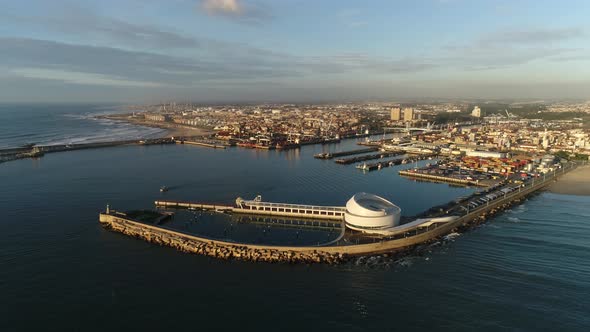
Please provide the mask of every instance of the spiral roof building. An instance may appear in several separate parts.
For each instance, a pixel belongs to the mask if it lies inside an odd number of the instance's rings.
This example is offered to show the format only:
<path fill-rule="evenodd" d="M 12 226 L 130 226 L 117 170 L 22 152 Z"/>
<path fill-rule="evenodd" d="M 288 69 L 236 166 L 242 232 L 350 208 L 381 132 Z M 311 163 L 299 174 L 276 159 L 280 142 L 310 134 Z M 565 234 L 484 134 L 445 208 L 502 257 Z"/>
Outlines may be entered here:
<path fill-rule="evenodd" d="M 362 192 L 354 195 L 346 204 L 345 220 L 347 227 L 356 230 L 367 232 L 382 230 L 397 226 L 400 224 L 401 209 L 397 206 L 384 198 L 371 194 Z"/>

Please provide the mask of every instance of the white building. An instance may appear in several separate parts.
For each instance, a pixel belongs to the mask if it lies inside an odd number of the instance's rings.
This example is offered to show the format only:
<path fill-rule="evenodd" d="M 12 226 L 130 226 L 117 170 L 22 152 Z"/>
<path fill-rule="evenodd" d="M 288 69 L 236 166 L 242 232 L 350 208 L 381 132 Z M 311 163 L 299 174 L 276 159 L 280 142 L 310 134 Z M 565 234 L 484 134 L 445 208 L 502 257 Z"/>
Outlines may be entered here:
<path fill-rule="evenodd" d="M 471 116 L 479 118 L 482 117 L 482 112 L 479 106 L 475 106 L 471 113 Z"/>
<path fill-rule="evenodd" d="M 401 209 L 397 206 L 383 198 L 372 194 L 362 192 L 354 195 L 346 204 L 345 220 L 347 227 L 355 230 L 368 232 L 388 229 L 399 225 L 401 213 Z"/>

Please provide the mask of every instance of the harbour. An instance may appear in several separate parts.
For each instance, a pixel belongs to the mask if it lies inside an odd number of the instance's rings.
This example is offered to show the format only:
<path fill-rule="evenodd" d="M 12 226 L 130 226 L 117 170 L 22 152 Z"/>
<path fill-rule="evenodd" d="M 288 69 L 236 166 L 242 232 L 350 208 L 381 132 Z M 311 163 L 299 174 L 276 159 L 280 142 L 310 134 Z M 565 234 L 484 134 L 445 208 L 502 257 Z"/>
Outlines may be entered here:
<path fill-rule="evenodd" d="M 364 174 L 351 167 L 343 167 L 313 159 L 313 154 L 356 149 L 355 139 L 328 146 L 312 145 L 289 151 L 261 151 L 246 149 L 212 149 L 170 144 L 145 146 L 123 145 L 115 148 L 78 150 L 66 153 L 50 153 L 39 159 L 21 159 L 2 165 L 3 185 L 0 202 L 4 212 L 2 227 L 4 297 L 8 302 L 7 325 L 16 327 L 23 326 L 23 311 L 36 316 L 40 321 L 55 324 L 63 317 L 68 317 L 69 326 L 86 326 L 88 321 L 97 321 L 97 328 L 107 328 L 113 323 L 130 329 L 157 324 L 152 311 L 136 310 L 132 320 L 125 312 L 166 300 L 177 305 L 161 307 L 159 313 L 173 317 L 173 326 L 193 326 L 195 310 L 207 313 L 211 321 L 223 321 L 229 298 L 255 298 L 256 309 L 244 314 L 234 313 L 240 322 L 227 327 L 243 328 L 244 322 L 258 325 L 260 311 L 283 315 L 293 315 L 292 309 L 318 295 L 342 305 L 324 307 L 317 315 L 341 315 L 342 310 L 349 310 L 351 315 L 338 319 L 338 327 L 386 328 L 391 309 L 425 312 L 435 303 L 448 303 L 450 295 L 468 296 L 469 301 L 452 301 L 455 309 L 472 313 L 469 319 L 482 326 L 496 320 L 483 312 L 492 305 L 500 316 L 520 309 L 511 299 L 523 299 L 552 310 L 527 311 L 529 323 L 517 326 L 533 329 L 540 319 L 569 330 L 585 330 L 567 317 L 585 317 L 583 293 L 586 267 L 578 263 L 586 259 L 588 202 L 585 196 L 556 195 L 542 189 L 517 204 L 473 221 L 468 231 L 462 228 L 425 243 L 388 253 L 350 256 L 344 261 L 316 264 L 313 257 L 290 264 L 287 259 L 255 264 L 253 258 L 221 258 L 222 254 L 186 254 L 171 247 L 109 230 L 97 222 L 97 214 L 107 202 L 118 209 L 153 209 L 155 200 L 210 202 L 231 206 L 237 196 L 251 198 L 261 193 L 266 201 L 302 203 L 312 205 L 341 205 L 355 192 L 368 191 L 390 199 L 403 209 L 406 218 L 461 197 L 467 197 L 480 189 L 429 182 L 415 182 L 399 176 L 397 170 L 415 165 L 402 165 Z M 296 225 L 297 218 L 288 226 L 273 222 L 281 217 L 171 209 L 176 216 L 157 225 L 203 238 L 266 246 L 310 246 L 321 252 L 319 245 L 337 240 L 340 229 L 326 226 Z M 348 230 L 337 245 L 380 243 L 378 238 L 356 239 Z M 434 321 L 438 323 L 466 316 L 448 310 L 435 314 Z M 423 321 L 422 314 L 395 318 L 408 325 Z M 383 305 L 398 297 L 410 299 L 387 307 Z M 169 285 L 145 291 L 145 284 Z M 185 313 L 177 311 L 178 305 L 195 308 Z M 567 305 L 571 300 L 583 305 L 577 309 Z M 506 288 L 511 290 L 510 300 L 501 295 Z M 296 329 L 309 328 L 308 324 L 296 322 Z M 163 194 L 158 191 L 163 184 L 171 189 Z M 189 225 L 180 215 L 184 213 L 191 216 Z M 35 297 L 37 303 L 30 303 L 23 296 Z M 311 313 L 303 310 L 294 313 L 303 317 Z M 419 169 L 430 161 L 418 161 Z M 250 287 L 243 287 L 242 279 L 248 280 Z M 109 322 L 104 321 L 104 312 L 109 313 Z M 376 323 L 367 326 L 367 316 Z M 457 294 L 457 283 L 465 290 Z M 59 298 L 60 306 L 49 305 Z M 259 292 L 270 287 L 276 292 Z M 549 294 L 563 294 L 558 300 Z M 530 279 L 531 272 L 539 277 Z M 193 301 L 204 297 L 211 300 Z M 259 252 L 260 258 L 269 252 Z"/>
<path fill-rule="evenodd" d="M 450 216 L 423 218 L 396 227 L 375 231 L 367 229 L 366 232 L 382 235 L 377 242 L 373 235 L 354 244 L 344 245 L 335 244 L 314 246 L 264 246 L 215 240 L 182 233 L 164 228 L 160 228 L 127 218 L 124 213 L 113 213 L 107 208 L 106 212 L 100 214 L 100 223 L 112 230 L 160 244 L 174 247 L 180 250 L 225 259 L 242 259 L 267 262 L 306 262 L 335 264 L 344 262 L 355 256 L 377 255 L 385 253 L 393 253 L 421 244 L 427 243 L 452 232 L 458 228 L 483 221 L 490 216 L 520 202 L 524 198 L 556 181 L 558 177 L 577 167 L 574 162 L 540 179 L 519 186 L 508 186 L 504 189 L 496 188 L 499 195 L 490 195 L 484 204 L 469 208 L 473 198 L 461 201 L 455 206 L 448 207 L 447 213 L 455 210 Z M 296 217 L 311 216 L 317 219 L 340 219 L 344 225 L 344 215 L 349 213 L 348 207 L 327 207 L 263 202 L 258 196 L 255 200 L 245 201 L 240 198 L 236 199 L 236 207 L 196 203 L 155 201 L 155 204 L 162 207 L 178 207 L 211 210 L 218 212 L 225 212 Z"/>

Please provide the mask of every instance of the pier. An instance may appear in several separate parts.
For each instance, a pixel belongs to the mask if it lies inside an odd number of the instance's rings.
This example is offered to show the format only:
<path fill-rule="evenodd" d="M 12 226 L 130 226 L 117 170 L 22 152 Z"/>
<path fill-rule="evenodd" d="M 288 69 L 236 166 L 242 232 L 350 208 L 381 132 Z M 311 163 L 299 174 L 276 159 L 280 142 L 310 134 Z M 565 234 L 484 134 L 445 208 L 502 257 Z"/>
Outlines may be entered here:
<path fill-rule="evenodd" d="M 379 159 L 397 156 L 405 154 L 405 152 L 396 151 L 394 152 L 384 152 L 376 154 L 370 154 L 368 155 L 355 157 L 339 159 L 335 160 L 336 163 L 346 165 L 359 162 L 364 161 Z"/>
<path fill-rule="evenodd" d="M 346 156 L 365 153 L 377 151 L 380 149 L 377 147 L 372 147 L 370 148 L 366 148 L 353 150 L 345 151 L 330 153 L 322 153 L 314 155 L 315 158 L 320 159 L 330 159 L 338 157 Z"/>
<path fill-rule="evenodd" d="M 340 229 L 343 227 L 343 223 L 332 220 L 320 220 L 304 218 L 300 219 L 294 219 L 278 216 L 262 216 L 241 214 L 237 214 L 231 218 L 234 222 L 241 223 L 268 225 L 292 228 L 302 228 L 326 230 L 333 229 Z"/>
<path fill-rule="evenodd" d="M 449 177 L 426 174 L 406 170 L 398 171 L 400 175 L 413 178 L 432 180 L 436 182 L 456 183 L 458 184 L 478 186 L 486 187 L 488 185 L 484 183 L 479 181 L 477 181 L 464 179 Z"/>
<path fill-rule="evenodd" d="M 217 144 L 217 142 L 209 141 L 198 141 L 180 140 L 176 140 L 175 143 L 178 144 L 196 145 L 197 146 L 207 147 L 217 149 L 226 149 L 226 145 Z"/>
<path fill-rule="evenodd" d="M 16 148 L 0 149 L 0 162 L 3 162 L 27 158 L 35 158 L 40 157 L 47 153 L 61 152 L 79 150 L 92 149 L 121 146 L 132 145 L 151 145 L 172 144 L 176 143 L 170 138 L 153 138 L 155 139 L 135 140 L 123 140 L 103 142 L 70 144 L 44 145 Z"/>
<path fill-rule="evenodd" d="M 466 208 L 464 212 L 433 220 L 424 219 L 403 225 L 394 232 L 378 238 L 373 238 L 373 242 L 358 244 L 332 244 L 321 246 L 282 246 L 245 244 L 209 239 L 143 223 L 132 219 L 124 214 L 108 211 L 99 215 L 99 221 L 106 227 L 130 236 L 141 238 L 147 241 L 172 247 L 185 252 L 194 253 L 224 259 L 236 259 L 265 262 L 316 263 L 323 263 L 334 264 L 345 262 L 351 257 L 369 255 L 393 254 L 406 252 L 416 245 L 428 243 L 450 233 L 473 224 L 484 222 L 488 217 L 522 201 L 525 197 L 547 186 L 553 182 L 561 175 L 577 167 L 575 163 L 565 164 L 561 169 L 546 174 L 540 178 L 524 184 L 516 190 L 504 192 L 502 196 L 490 200 L 485 204 L 472 209 Z M 200 205 L 204 208 L 211 208 L 219 205 Z M 461 202 L 457 207 L 463 206 Z"/>
<path fill-rule="evenodd" d="M 187 202 L 167 201 L 159 200 L 154 202 L 156 207 L 193 209 L 242 214 L 277 216 L 296 218 L 310 218 L 320 220 L 333 220 L 341 222 L 344 219 L 345 207 L 318 206 L 310 205 L 279 203 L 264 202 L 258 199 L 250 200 L 246 200 L 238 198 L 235 206 L 212 204 L 206 204 L 194 202 Z"/>

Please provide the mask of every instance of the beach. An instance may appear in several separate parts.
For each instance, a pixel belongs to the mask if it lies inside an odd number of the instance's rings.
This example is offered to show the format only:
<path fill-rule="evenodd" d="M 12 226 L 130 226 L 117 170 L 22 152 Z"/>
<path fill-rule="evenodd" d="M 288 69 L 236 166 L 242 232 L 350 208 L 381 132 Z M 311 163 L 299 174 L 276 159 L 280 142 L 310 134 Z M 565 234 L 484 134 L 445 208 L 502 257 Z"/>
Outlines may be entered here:
<path fill-rule="evenodd" d="M 146 121 L 142 119 L 134 118 L 129 116 L 129 114 L 111 114 L 107 115 L 96 116 L 97 118 L 101 118 L 119 121 L 123 121 L 132 124 L 147 127 L 158 128 L 167 130 L 166 136 L 181 137 L 189 137 L 206 136 L 210 135 L 214 133 L 214 131 L 206 128 L 202 128 L 187 126 L 179 124 L 166 122 L 160 122 Z"/>
<path fill-rule="evenodd" d="M 553 193 L 561 194 L 574 195 L 581 195 L 590 196 L 590 165 L 584 165 L 586 166 L 581 166 L 559 178 L 559 180 L 548 187 L 548 190 Z"/>

